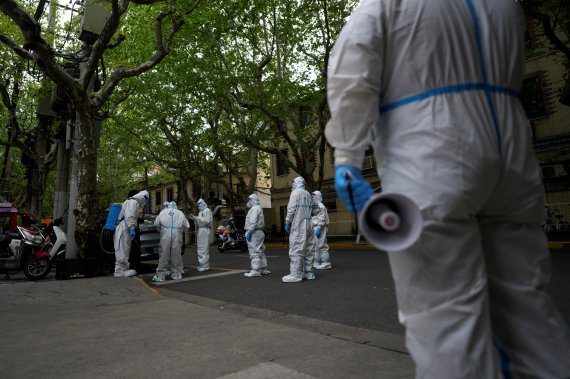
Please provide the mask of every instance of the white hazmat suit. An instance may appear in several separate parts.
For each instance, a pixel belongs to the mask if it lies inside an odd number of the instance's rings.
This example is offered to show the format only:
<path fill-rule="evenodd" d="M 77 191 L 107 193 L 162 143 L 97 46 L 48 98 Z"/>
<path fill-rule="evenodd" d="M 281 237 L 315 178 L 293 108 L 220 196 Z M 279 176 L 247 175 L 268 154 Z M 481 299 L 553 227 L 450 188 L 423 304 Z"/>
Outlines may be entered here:
<path fill-rule="evenodd" d="M 246 237 L 251 265 L 251 271 L 243 274 L 247 277 L 253 277 L 270 274 L 266 259 L 264 242 L 265 236 L 263 229 L 265 227 L 263 210 L 260 204 L 258 196 L 255 194 L 248 196 L 247 207 L 250 208 L 246 216 L 245 224 L 244 228 L 246 232 Z"/>
<path fill-rule="evenodd" d="M 172 280 L 178 280 L 182 278 L 183 270 L 183 265 L 181 253 L 183 248 L 183 238 L 185 231 L 190 227 L 189 222 L 183 213 L 176 208 L 176 202 L 171 202 L 159 214 L 156 218 L 154 224 L 160 232 L 160 252 L 159 263 L 153 281 L 158 282 L 163 282 L 168 271 L 170 271 Z"/>
<path fill-rule="evenodd" d="M 135 236 L 135 231 L 139 214 L 139 210 L 144 207 L 149 199 L 149 195 L 147 191 L 143 190 L 125 201 L 122 206 L 115 229 L 114 237 L 115 263 L 114 277 L 124 277 L 136 275 L 136 271 L 129 268 L 129 257 L 132 241 Z"/>
<path fill-rule="evenodd" d="M 406 251 L 388 252 L 398 300 L 400 321 L 406 328 L 406 344 L 417 366 L 417 378 L 497 378 L 501 368 L 505 378 L 561 378 L 570 376 L 570 337 L 567 326 L 542 287 L 550 275 L 549 251 L 540 224 L 544 212 L 543 193 L 538 164 L 533 154 L 529 124 L 517 95 L 525 73 L 524 20 L 514 0 L 369 0 L 362 2 L 349 19 L 334 46 L 328 71 L 328 95 L 331 117 L 325 132 L 329 142 L 335 149 L 336 189 L 344 189 L 343 176 L 352 168 L 359 172 L 366 148 L 372 143 L 377 161 L 382 163 L 384 192 L 405 194 L 419 206 L 423 217 L 423 230 L 418 242 Z"/>
<path fill-rule="evenodd" d="M 282 278 L 282 281 L 287 283 L 296 282 L 300 282 L 304 279 L 311 280 L 315 279 L 315 275 L 313 269 L 315 249 L 315 238 L 311 220 L 311 217 L 319 212 L 319 208 L 314 202 L 309 192 L 304 189 L 304 178 L 298 177 L 293 180 L 292 189 L 287 208 L 287 213 L 285 221 L 285 228 L 289 235 L 290 274 Z"/>
<path fill-rule="evenodd" d="M 332 268 L 331 262 L 330 262 L 329 247 L 327 242 L 328 226 L 330 222 L 327 209 L 322 200 L 322 193 L 319 191 L 313 191 L 311 194 L 320 211 L 317 215 L 312 217 L 312 223 L 316 238 L 315 249 L 314 267 L 317 269 L 328 269 Z"/>
<path fill-rule="evenodd" d="M 209 254 L 210 236 L 212 229 L 213 218 L 211 210 L 208 208 L 207 204 L 203 199 L 199 199 L 196 205 L 199 211 L 198 216 L 190 216 L 195 222 L 197 233 L 197 248 L 198 262 L 199 264 L 197 270 L 200 271 L 206 271 L 210 269 L 209 260 Z"/>

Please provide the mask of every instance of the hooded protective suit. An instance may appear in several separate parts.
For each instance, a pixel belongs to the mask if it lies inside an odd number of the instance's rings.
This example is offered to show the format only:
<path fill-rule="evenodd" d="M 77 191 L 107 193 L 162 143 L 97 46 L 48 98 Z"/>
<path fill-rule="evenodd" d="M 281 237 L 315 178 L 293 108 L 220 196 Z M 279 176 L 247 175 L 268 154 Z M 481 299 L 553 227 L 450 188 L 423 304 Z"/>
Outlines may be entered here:
<path fill-rule="evenodd" d="M 316 246 L 314 262 L 314 267 L 317 269 L 329 269 L 332 267 L 330 262 L 329 247 L 327 241 L 328 226 L 330 222 L 326 206 L 322 202 L 322 195 L 320 191 L 313 191 L 311 194 L 320 211 L 316 216 L 312 217 L 312 223 L 316 238 Z"/>
<path fill-rule="evenodd" d="M 202 199 L 199 199 L 196 205 L 199 211 L 198 215 L 192 217 L 195 222 L 197 233 L 197 252 L 199 265 L 198 267 L 198 271 L 206 271 L 210 269 L 209 260 L 209 251 L 210 237 L 213 219 L 211 210 L 207 206 L 206 202 Z"/>
<path fill-rule="evenodd" d="M 248 277 L 260 276 L 262 274 L 269 274 L 270 272 L 267 266 L 267 261 L 264 253 L 265 249 L 264 243 L 265 235 L 262 229 L 265 227 L 263 210 L 260 205 L 259 199 L 256 194 L 253 194 L 248 197 L 247 206 L 250 208 L 246 216 L 245 224 L 244 228 L 246 232 L 246 236 L 251 264 L 251 271 L 243 274 Z"/>
<path fill-rule="evenodd" d="M 282 278 L 282 282 L 299 282 L 304 279 L 315 280 L 315 275 L 313 271 L 315 248 L 315 237 L 311 221 L 311 217 L 319 213 L 319 208 L 314 202 L 309 192 L 304 189 L 304 178 L 298 177 L 293 180 L 291 193 L 287 208 L 287 213 L 285 221 L 286 225 L 285 227 L 289 232 L 289 246 L 290 268 L 290 274 Z"/>
<path fill-rule="evenodd" d="M 417 203 L 423 215 L 423 230 L 418 242 L 406 251 L 388 252 L 398 300 L 400 321 L 406 328 L 407 347 L 417 365 L 417 378 L 496 378 L 501 366 L 505 377 L 568 377 L 570 370 L 570 337 L 567 326 L 542 287 L 549 277 L 549 253 L 540 224 L 544 209 L 539 167 L 533 153 L 529 124 L 517 95 L 525 73 L 524 20 L 514 0 L 449 0 L 411 1 L 369 0 L 361 3 L 349 19 L 334 46 L 328 71 L 328 95 L 331 117 L 325 132 L 329 143 L 335 148 L 336 186 L 339 196 L 346 196 L 345 172 L 350 172 L 357 180 L 365 151 L 372 143 L 377 161 L 382 164 L 382 186 L 385 193 L 402 193 Z"/>
<path fill-rule="evenodd" d="M 146 203 L 149 199 L 148 191 L 144 190 L 126 200 L 123 204 L 118 218 L 118 222 L 115 228 L 114 238 L 115 260 L 115 266 L 114 277 L 132 276 L 137 274 L 135 270 L 129 270 L 129 255 L 131 248 L 132 241 L 134 237 L 139 211 Z"/>
<path fill-rule="evenodd" d="M 176 209 L 176 202 L 170 202 L 168 207 L 162 210 L 156 218 L 154 223 L 161 235 L 160 244 L 160 252 L 159 263 L 155 276 L 153 280 L 159 282 L 164 281 L 166 273 L 169 271 L 172 279 L 177 280 L 182 278 L 183 270 L 183 265 L 181 253 L 183 248 L 183 235 L 190 225 L 184 214 L 180 210 Z"/>

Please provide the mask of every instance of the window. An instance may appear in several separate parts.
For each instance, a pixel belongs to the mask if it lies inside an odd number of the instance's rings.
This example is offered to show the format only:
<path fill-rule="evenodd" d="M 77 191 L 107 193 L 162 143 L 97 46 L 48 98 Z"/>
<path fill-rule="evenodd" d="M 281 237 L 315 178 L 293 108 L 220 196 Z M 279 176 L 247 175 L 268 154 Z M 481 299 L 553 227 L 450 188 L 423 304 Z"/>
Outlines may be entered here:
<path fill-rule="evenodd" d="M 528 75 L 524 81 L 519 95 L 522 105 L 529 120 L 532 120 L 547 117 L 553 113 L 551 99 L 551 93 L 549 89 L 549 83 L 546 78 L 546 73 L 543 71 L 539 71 Z"/>
<path fill-rule="evenodd" d="M 155 205 L 158 205 L 156 206 L 162 205 L 162 195 L 161 191 L 156 191 L 155 196 Z"/>
<path fill-rule="evenodd" d="M 174 200 L 174 189 L 172 188 L 168 188 L 167 191 L 167 201 L 171 202 L 172 201 Z"/>
<path fill-rule="evenodd" d="M 289 172 L 289 168 L 286 161 L 285 156 L 286 158 L 288 155 L 288 150 L 286 149 L 281 151 L 282 153 L 285 157 L 283 157 L 282 155 L 276 154 L 276 175 L 278 176 L 287 175 Z"/>

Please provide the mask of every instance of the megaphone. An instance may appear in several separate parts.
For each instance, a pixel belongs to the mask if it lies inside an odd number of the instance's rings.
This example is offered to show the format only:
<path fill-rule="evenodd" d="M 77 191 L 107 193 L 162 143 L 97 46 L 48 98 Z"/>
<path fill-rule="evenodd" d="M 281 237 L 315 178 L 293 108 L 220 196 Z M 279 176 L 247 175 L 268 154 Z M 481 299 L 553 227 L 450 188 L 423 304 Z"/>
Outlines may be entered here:
<path fill-rule="evenodd" d="M 416 204 L 404 195 L 391 193 L 393 194 L 376 194 L 371 197 L 359 214 L 359 222 L 361 230 L 366 239 L 377 248 L 384 251 L 401 251 L 407 249 L 417 241 L 422 230 L 423 221 L 421 213 Z"/>

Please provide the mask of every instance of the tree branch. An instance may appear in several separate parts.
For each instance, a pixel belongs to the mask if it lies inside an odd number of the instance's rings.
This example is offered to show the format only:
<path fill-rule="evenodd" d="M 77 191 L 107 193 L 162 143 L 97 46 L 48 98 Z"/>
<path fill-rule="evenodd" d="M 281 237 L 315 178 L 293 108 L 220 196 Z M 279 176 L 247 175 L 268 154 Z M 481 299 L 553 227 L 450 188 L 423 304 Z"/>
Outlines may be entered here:
<path fill-rule="evenodd" d="M 17 55 L 26 60 L 33 60 L 34 56 L 28 51 L 21 47 L 4 34 L 0 33 L 0 41 L 13 50 Z"/>
<path fill-rule="evenodd" d="M 22 33 L 26 42 L 24 46 L 24 50 L 30 50 L 35 53 L 31 56 L 37 61 L 39 68 L 56 83 L 70 89 L 77 85 L 76 81 L 64 70 L 56 63 L 54 52 L 41 35 L 41 28 L 38 22 L 31 17 L 13 0 L 2 0 L 0 3 L 0 10 L 10 18 L 18 27 Z"/>
<path fill-rule="evenodd" d="M 100 106 L 111 94 L 120 81 L 126 78 L 137 76 L 151 69 L 163 60 L 168 54 L 175 35 L 180 28 L 184 23 L 183 19 L 178 19 L 171 24 L 171 30 L 165 41 L 163 40 L 162 31 L 162 22 L 169 15 L 165 13 L 160 13 L 155 20 L 156 48 L 155 53 L 149 59 L 138 66 L 133 68 L 119 67 L 113 71 L 108 80 L 97 94 L 93 98 L 95 105 Z"/>
<path fill-rule="evenodd" d="M 542 24 L 545 35 L 552 44 L 565 55 L 567 60 L 570 61 L 570 48 L 563 41 L 559 39 L 554 30 L 551 22 L 551 18 L 549 15 L 542 13 L 537 9 L 533 9 L 530 7 L 525 9 L 528 16 L 537 20 Z"/>

